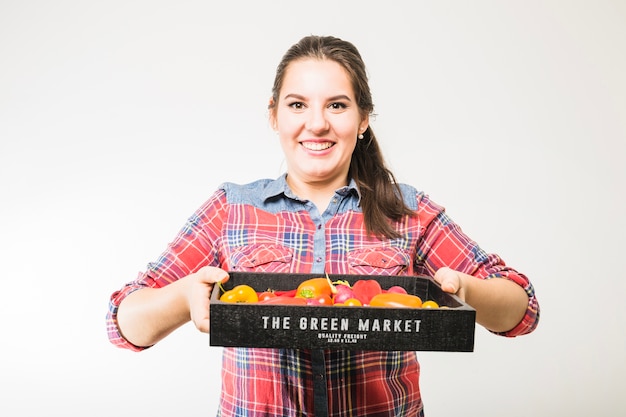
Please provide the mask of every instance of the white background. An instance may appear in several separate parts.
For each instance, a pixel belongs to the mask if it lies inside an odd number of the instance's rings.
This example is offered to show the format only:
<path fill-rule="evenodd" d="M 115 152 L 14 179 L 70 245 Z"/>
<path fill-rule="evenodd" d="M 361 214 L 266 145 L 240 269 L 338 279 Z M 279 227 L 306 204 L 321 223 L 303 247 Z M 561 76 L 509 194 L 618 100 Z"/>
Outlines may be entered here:
<path fill-rule="evenodd" d="M 626 28 L 626 3 L 619 1 L 318 1 L 314 2 L 206 1 L 4 1 L 0 2 L 0 348 L 0 415 L 203 416 L 215 414 L 220 386 L 220 348 L 210 347 L 208 337 L 187 325 L 150 350 L 138 354 L 112 347 L 106 339 L 104 321 L 109 295 L 130 280 L 163 250 L 184 222 L 222 181 L 244 182 L 279 175 L 285 168 L 280 148 L 267 122 L 267 105 L 276 64 L 289 46 L 307 34 L 336 35 L 357 44 L 368 66 L 378 117 L 373 122 L 389 164 L 399 179 L 426 191 L 486 250 L 496 252 L 533 280 L 542 308 L 541 324 L 534 334 L 514 339 L 499 338 L 477 327 L 474 353 L 421 353 L 423 397 L 427 416 L 616 416 L 625 414 L 623 379 L 626 373 L 625 284 Z"/>

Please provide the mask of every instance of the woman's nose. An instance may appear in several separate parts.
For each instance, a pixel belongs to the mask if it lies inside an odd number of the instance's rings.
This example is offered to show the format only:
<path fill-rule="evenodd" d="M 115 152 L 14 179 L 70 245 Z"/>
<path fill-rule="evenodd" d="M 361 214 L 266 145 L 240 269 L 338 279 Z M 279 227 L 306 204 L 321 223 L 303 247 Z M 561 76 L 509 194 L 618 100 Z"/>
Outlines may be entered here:
<path fill-rule="evenodd" d="M 311 109 L 309 112 L 306 128 L 313 133 L 319 134 L 324 132 L 328 130 L 329 126 L 328 120 L 325 113 L 323 109 Z"/>

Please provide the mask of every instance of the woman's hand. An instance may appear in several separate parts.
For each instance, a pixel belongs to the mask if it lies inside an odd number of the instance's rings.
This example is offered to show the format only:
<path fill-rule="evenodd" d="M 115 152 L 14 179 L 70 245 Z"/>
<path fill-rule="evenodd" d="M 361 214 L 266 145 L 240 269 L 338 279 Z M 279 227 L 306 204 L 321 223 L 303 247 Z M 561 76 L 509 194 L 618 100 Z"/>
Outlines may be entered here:
<path fill-rule="evenodd" d="M 150 346 L 158 342 L 180 326 L 192 320 L 197 328 L 203 332 L 209 332 L 209 308 L 211 291 L 215 283 L 228 280 L 228 273 L 221 269 L 213 267 L 203 267 L 196 272 L 175 281 L 170 284 L 160 288 L 144 288 L 131 293 L 121 302 L 118 310 L 117 319 L 119 330 L 126 339 L 137 346 Z"/>
<path fill-rule="evenodd" d="M 441 287 L 443 291 L 454 294 L 476 310 L 476 321 L 487 329 L 496 332 L 505 332 L 512 329 L 521 322 L 527 310 L 529 299 L 524 289 L 515 283 L 505 278 L 481 279 L 443 266 L 435 274 L 433 278 Z"/>
<path fill-rule="evenodd" d="M 441 287 L 443 291 L 453 294 L 457 295 L 461 300 L 465 302 L 465 289 L 463 280 L 463 276 L 468 274 L 463 274 L 448 267 L 443 267 L 437 270 L 433 278 Z M 476 279 L 472 277 L 470 278 Z"/>
<path fill-rule="evenodd" d="M 209 309 L 211 293 L 215 284 L 219 282 L 224 282 L 228 280 L 228 276 L 227 272 L 221 269 L 213 267 L 204 267 L 187 277 L 190 281 L 187 296 L 190 317 L 196 328 L 202 332 L 209 333 L 210 329 L 210 314 Z"/>

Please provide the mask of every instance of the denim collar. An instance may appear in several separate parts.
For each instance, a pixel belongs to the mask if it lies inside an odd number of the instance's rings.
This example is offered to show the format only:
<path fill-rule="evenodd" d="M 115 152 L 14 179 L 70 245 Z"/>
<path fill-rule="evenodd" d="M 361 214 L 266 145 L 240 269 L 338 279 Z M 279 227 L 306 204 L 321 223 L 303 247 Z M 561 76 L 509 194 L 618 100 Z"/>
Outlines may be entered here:
<path fill-rule="evenodd" d="M 279 177 L 271 182 L 264 188 L 262 198 L 263 196 L 264 201 L 281 195 L 281 194 L 288 198 L 300 201 L 300 200 L 293 192 L 288 185 L 286 180 L 287 174 L 286 172 Z M 357 196 L 360 204 L 361 196 L 357 185 L 354 179 L 350 178 L 349 184 L 336 190 L 336 194 L 343 196 L 345 196 L 352 192 Z"/>

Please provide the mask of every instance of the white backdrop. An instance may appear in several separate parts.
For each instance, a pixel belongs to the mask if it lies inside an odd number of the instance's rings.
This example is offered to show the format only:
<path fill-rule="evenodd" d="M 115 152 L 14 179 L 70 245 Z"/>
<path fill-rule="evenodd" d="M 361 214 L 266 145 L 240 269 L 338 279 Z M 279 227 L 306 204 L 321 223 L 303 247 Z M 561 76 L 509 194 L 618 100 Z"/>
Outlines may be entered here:
<path fill-rule="evenodd" d="M 280 148 L 268 125 L 266 108 L 276 64 L 287 47 L 307 34 L 337 35 L 357 44 L 368 66 L 378 117 L 373 122 L 388 161 L 398 178 L 428 192 L 486 250 L 496 252 L 533 279 L 543 311 L 540 325 L 534 334 L 514 339 L 498 338 L 478 327 L 474 353 L 421 353 L 423 397 L 427 416 L 614 416 L 626 414 L 622 383 L 626 368 L 624 245 L 626 122 L 626 5 L 621 1 L 405 1 L 227 2 L 187 1 L 5 1 L 0 1 L 0 311 L 2 337 L 0 361 L 0 415 L 178 416 L 214 416 L 220 387 L 220 348 L 210 347 L 208 337 L 187 325 L 147 352 L 135 353 L 114 348 L 106 339 L 104 320 L 109 295 L 157 256 L 196 207 L 223 181 L 246 182 L 261 177 L 276 177 L 285 169 Z"/>

